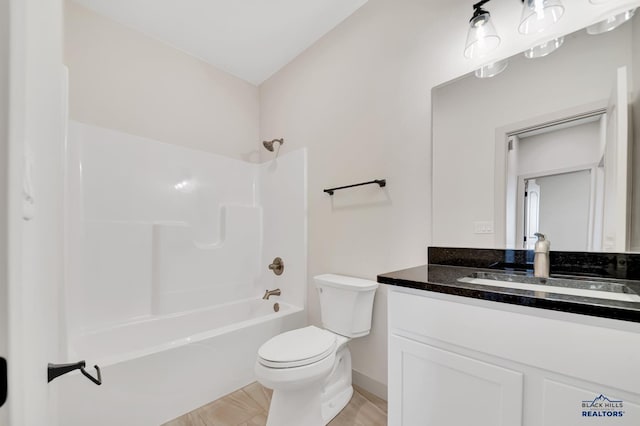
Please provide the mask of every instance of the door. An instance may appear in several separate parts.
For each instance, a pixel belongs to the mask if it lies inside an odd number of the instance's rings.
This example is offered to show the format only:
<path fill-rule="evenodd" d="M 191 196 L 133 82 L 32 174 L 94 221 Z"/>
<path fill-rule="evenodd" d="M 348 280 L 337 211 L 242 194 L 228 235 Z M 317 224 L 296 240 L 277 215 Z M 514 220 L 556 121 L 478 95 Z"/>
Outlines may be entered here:
<path fill-rule="evenodd" d="M 607 251 L 623 252 L 628 250 L 629 214 L 629 163 L 630 159 L 628 144 L 628 102 L 627 71 L 626 67 L 622 67 L 617 70 L 616 78 L 607 108 L 606 134 L 604 144 L 604 198 L 603 233 L 602 250 Z"/>
<path fill-rule="evenodd" d="M 8 149 L 6 158 L 8 179 L 6 183 L 8 226 L 6 262 L 7 266 L 8 322 L 9 326 L 7 340 L 9 373 L 8 412 L 10 425 L 31 426 L 56 425 L 55 383 L 47 384 L 47 363 L 59 361 L 60 354 L 59 326 L 61 322 L 59 306 L 63 267 L 63 180 L 64 128 L 62 46 L 62 0 L 1 0 L 4 7 L 9 5 L 9 88 Z"/>
<path fill-rule="evenodd" d="M 523 406 L 523 376 L 521 372 L 511 370 L 392 334 L 389 340 L 389 425 L 418 426 L 472 425 L 477 426 L 522 426 Z"/>
<path fill-rule="evenodd" d="M 4 171 L 0 175 L 0 425 L 8 425 L 8 404 L 6 404 L 6 395 L 7 375 L 6 362 L 8 347 L 7 284 L 6 280 L 7 274 L 6 262 L 7 258 L 7 225 L 7 199 L 6 195 L 7 181 L 6 169 L 7 171 L 8 137 L 7 130 L 9 114 L 8 94 L 9 86 L 9 0 L 0 0 L 0 170 Z"/>
<path fill-rule="evenodd" d="M 536 182 L 539 188 L 540 200 L 538 207 L 538 231 L 551 237 L 553 250 L 564 251 L 587 251 L 591 231 L 589 226 L 592 189 L 591 169 L 583 169 L 574 171 L 537 177 Z"/>
<path fill-rule="evenodd" d="M 536 183 L 536 179 L 529 179 L 525 181 L 524 198 L 524 227 L 525 231 L 523 241 L 523 248 L 530 250 L 534 248 L 537 238 L 535 234 L 539 232 L 539 221 L 540 199 L 540 186 Z"/>

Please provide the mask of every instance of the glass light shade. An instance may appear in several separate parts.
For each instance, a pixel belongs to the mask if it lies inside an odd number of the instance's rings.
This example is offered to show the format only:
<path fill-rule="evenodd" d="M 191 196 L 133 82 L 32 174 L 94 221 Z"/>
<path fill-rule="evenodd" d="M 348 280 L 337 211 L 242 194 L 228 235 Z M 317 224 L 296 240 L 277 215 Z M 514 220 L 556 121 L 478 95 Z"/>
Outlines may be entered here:
<path fill-rule="evenodd" d="M 556 50 L 561 47 L 564 41 L 564 37 L 560 37 L 549 41 L 533 47 L 524 52 L 524 56 L 530 59 L 536 58 L 540 58 L 548 55 Z"/>
<path fill-rule="evenodd" d="M 483 66 L 475 71 L 475 76 L 478 78 L 488 78 L 493 77 L 499 74 L 507 68 L 508 64 L 508 60 L 507 59 L 499 61 Z"/>
<path fill-rule="evenodd" d="M 631 19 L 634 15 L 636 8 L 628 11 L 615 15 L 605 20 L 599 22 L 595 24 L 588 26 L 586 30 L 588 34 L 592 35 L 596 35 L 611 31 L 620 26 Z"/>
<path fill-rule="evenodd" d="M 543 31 L 558 21 L 564 13 L 564 7 L 560 0 L 524 0 L 523 8 L 520 25 L 518 29 L 521 34 L 533 34 Z"/>
<path fill-rule="evenodd" d="M 590 0 L 590 3 L 595 4 L 601 4 L 606 3 L 612 0 Z"/>
<path fill-rule="evenodd" d="M 478 58 L 484 56 L 499 46 L 501 40 L 496 31 L 491 21 L 489 12 L 485 12 L 471 19 L 464 52 L 464 56 L 468 58 Z"/>

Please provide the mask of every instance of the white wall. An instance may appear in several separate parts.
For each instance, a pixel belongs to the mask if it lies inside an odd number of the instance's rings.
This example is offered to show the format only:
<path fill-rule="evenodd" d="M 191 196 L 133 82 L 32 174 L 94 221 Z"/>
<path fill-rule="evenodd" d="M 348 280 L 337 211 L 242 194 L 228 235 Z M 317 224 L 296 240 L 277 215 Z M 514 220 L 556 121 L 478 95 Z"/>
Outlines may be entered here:
<path fill-rule="evenodd" d="M 237 158 L 249 159 L 255 157 L 258 134 L 258 87 L 225 73 L 198 59 L 99 15 L 71 1 L 65 3 L 65 61 L 70 71 L 70 118 L 85 123 L 118 130 L 164 142 L 186 146 Z"/>
<path fill-rule="evenodd" d="M 640 71 L 640 35 L 640 13 L 636 13 L 632 22 L 632 37 L 633 41 L 632 60 L 632 70 L 636 71 L 631 73 L 632 103 L 631 120 L 634 142 L 632 145 L 632 164 L 636 165 L 632 170 L 632 192 L 631 203 L 632 212 L 636 212 L 636 215 L 631 217 L 631 235 L 630 250 L 640 252 L 640 212 L 640 181 L 640 146 Z"/>
<path fill-rule="evenodd" d="M 527 175 L 589 165 L 594 165 L 599 162 L 601 157 L 600 146 L 601 141 L 600 134 L 600 120 L 595 121 L 531 136 L 519 138 L 517 175 Z"/>
<path fill-rule="evenodd" d="M 9 0 L 0 0 L 0 357 L 7 358 L 8 352 L 7 337 L 8 325 L 7 276 L 7 206 L 8 137 L 8 120 L 9 108 L 8 95 L 9 73 Z M 0 410 L 0 426 L 8 423 L 9 405 L 5 404 Z"/>
<path fill-rule="evenodd" d="M 501 74 L 491 79 L 479 79 L 469 76 L 434 90 L 433 132 L 434 146 L 433 245 L 502 248 L 502 243 L 495 240 L 496 234 L 474 234 L 473 221 L 492 221 L 495 216 L 494 171 L 497 130 L 552 113 L 608 99 L 618 67 L 629 63 L 631 48 L 631 27 L 627 25 L 612 32 L 594 37 L 582 33 L 567 37 L 562 48 L 547 57 L 529 60 L 520 55 L 510 60 L 509 67 Z M 495 222 L 495 229 L 505 225 Z"/>

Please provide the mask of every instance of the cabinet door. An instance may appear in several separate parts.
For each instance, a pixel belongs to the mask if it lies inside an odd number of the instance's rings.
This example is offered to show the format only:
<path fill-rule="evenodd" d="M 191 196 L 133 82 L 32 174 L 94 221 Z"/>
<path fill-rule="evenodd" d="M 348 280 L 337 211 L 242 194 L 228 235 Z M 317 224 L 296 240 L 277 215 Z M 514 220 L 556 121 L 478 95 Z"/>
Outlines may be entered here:
<path fill-rule="evenodd" d="M 545 378 L 543 384 L 544 406 L 537 409 L 542 409 L 544 421 L 542 426 L 554 426 L 559 425 L 566 426 L 601 425 L 614 424 L 618 426 L 638 426 L 640 417 L 640 406 L 637 402 L 638 395 L 634 401 L 621 397 L 622 392 L 618 392 L 614 389 L 606 388 L 594 384 L 572 383 L 570 378 L 563 378 L 566 382 Z"/>
<path fill-rule="evenodd" d="M 522 426 L 523 374 L 398 336 L 391 334 L 389 352 L 389 425 L 414 426 L 460 426 L 464 425 L 483 426 Z"/>

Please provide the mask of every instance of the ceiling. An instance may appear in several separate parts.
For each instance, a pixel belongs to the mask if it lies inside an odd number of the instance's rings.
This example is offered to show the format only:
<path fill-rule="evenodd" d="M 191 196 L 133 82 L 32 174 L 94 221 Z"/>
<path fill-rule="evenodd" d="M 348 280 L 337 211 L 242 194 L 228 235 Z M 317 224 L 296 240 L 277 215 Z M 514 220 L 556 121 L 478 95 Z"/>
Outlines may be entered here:
<path fill-rule="evenodd" d="M 362 6 L 368 0 L 165 0 L 73 0 L 85 7 L 197 57 L 229 73 L 256 85 L 260 84 Z"/>

